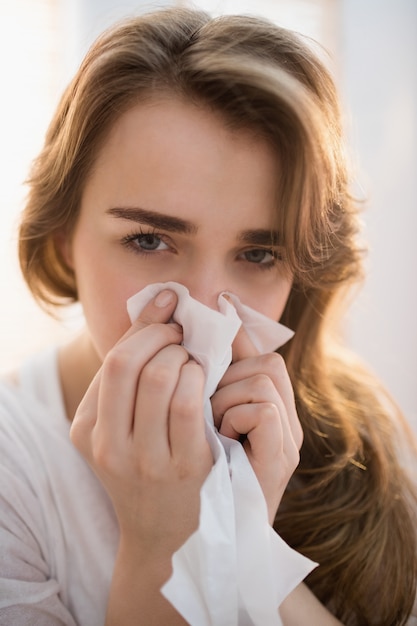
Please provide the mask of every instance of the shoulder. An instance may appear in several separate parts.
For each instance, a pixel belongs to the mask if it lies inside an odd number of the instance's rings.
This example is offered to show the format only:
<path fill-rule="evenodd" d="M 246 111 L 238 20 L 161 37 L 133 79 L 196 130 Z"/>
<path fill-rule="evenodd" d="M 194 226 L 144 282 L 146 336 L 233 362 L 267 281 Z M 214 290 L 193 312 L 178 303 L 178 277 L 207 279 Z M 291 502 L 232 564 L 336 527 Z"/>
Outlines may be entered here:
<path fill-rule="evenodd" d="M 60 422 L 64 416 L 62 395 L 59 380 L 56 349 L 50 349 L 25 361 L 19 369 L 5 374 L 0 379 L 0 429 L 6 420 L 9 430 L 25 423 L 31 424 L 35 416 L 42 415 L 45 420 L 49 414 L 54 414 Z"/>
<path fill-rule="evenodd" d="M 0 477 L 3 493 L 10 474 L 22 480 L 22 484 L 34 488 L 40 478 L 41 468 L 46 472 L 60 466 L 64 466 L 67 458 L 75 453 L 69 439 L 70 424 L 65 418 L 57 373 L 56 352 L 50 351 L 25 362 L 19 370 L 11 375 L 3 376 L 0 382 Z"/>
<path fill-rule="evenodd" d="M 7 617 L 16 609 L 22 622 L 36 623 L 39 610 L 47 608 L 48 614 L 61 617 L 55 622 L 72 624 L 67 608 L 71 606 L 76 623 L 99 623 L 105 602 L 118 539 L 117 523 L 109 498 L 89 466 L 72 444 L 69 436 L 70 422 L 66 420 L 59 380 L 56 352 L 39 355 L 19 369 L 17 375 L 4 377 L 0 382 L 0 587 L 7 590 L 7 598 L 3 598 Z M 95 589 L 91 591 L 91 580 L 96 581 Z M 24 607 L 19 599 L 23 596 L 25 600 Z M 40 603 L 46 598 L 44 607 Z M 65 620 L 60 616 L 65 612 Z"/>

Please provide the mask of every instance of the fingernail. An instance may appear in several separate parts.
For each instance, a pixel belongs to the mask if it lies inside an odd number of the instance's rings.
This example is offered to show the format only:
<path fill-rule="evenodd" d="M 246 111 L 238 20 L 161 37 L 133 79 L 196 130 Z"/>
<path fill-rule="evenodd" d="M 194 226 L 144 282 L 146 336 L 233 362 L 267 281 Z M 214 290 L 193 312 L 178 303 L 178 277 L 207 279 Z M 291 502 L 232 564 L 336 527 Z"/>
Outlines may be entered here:
<path fill-rule="evenodd" d="M 174 296 L 173 292 L 168 290 L 162 290 L 156 297 L 154 301 L 155 306 L 159 308 L 163 308 L 172 303 Z"/>

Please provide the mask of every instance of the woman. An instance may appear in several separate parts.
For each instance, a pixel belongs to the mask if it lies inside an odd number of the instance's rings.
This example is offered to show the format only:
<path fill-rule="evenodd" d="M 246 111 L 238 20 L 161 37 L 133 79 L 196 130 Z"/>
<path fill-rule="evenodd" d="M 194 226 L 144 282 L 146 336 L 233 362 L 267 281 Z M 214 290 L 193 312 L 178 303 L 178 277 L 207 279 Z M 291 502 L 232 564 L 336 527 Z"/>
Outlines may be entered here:
<path fill-rule="evenodd" d="M 177 624 L 186 623 L 159 592 L 170 575 L 172 555 L 198 526 L 199 492 L 214 462 L 205 436 L 202 406 L 204 374 L 182 346 L 182 329 L 171 320 L 176 304 L 175 294 L 165 289 L 131 325 L 126 309 L 127 299 L 150 283 L 172 281 L 185 285 L 193 298 L 214 309 L 220 292 L 231 291 L 245 304 L 296 331 L 293 339 L 276 354 L 260 356 L 243 330 L 233 343 L 233 361 L 211 399 L 215 423 L 224 435 L 241 440 L 264 493 L 271 525 L 291 546 L 320 564 L 279 608 L 283 624 L 406 624 L 414 604 L 417 572 L 413 485 L 401 463 L 409 436 L 402 419 L 381 388 L 334 339 L 335 312 L 350 286 L 361 277 L 362 251 L 357 242 L 357 209 L 350 196 L 336 92 L 328 71 L 298 36 L 261 20 L 230 16 L 214 20 L 199 11 L 171 9 L 128 21 L 105 33 L 93 46 L 63 97 L 31 174 L 29 195 L 20 230 L 20 261 L 28 285 L 42 305 L 81 301 L 88 326 L 79 337 L 21 373 L 5 389 L 3 405 L 5 466 L 2 484 L 13 475 L 13 490 L 4 488 L 2 582 L 7 579 L 2 623 L 43 617 L 42 623 Z M 26 425 L 29 387 L 42 403 L 36 410 L 41 438 Z M 43 422 L 41 406 L 55 416 Z"/>

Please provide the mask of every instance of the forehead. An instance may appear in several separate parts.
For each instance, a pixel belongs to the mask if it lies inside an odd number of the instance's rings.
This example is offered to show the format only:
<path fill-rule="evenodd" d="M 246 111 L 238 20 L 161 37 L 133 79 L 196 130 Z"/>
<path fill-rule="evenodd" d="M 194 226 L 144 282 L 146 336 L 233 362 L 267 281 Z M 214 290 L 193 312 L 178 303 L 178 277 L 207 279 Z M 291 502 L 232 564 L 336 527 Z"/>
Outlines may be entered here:
<path fill-rule="evenodd" d="M 133 106 L 119 116 L 110 128 L 99 155 L 110 149 L 128 149 L 134 146 L 140 148 L 139 140 L 150 156 L 162 146 L 169 147 L 176 151 L 183 149 L 185 151 L 206 152 L 216 147 L 218 156 L 228 147 L 237 157 L 243 152 L 248 151 L 262 152 L 265 157 L 278 163 L 277 151 L 257 129 L 229 122 L 223 114 L 203 104 L 199 104 L 177 97 L 168 95 L 164 97 L 150 99 Z"/>
<path fill-rule="evenodd" d="M 207 108 L 177 99 L 170 98 L 152 101 L 135 105 L 119 117 L 112 127 L 100 150 L 85 192 L 87 196 L 93 190 L 95 194 L 101 189 L 107 196 L 109 202 L 117 202 L 126 205 L 141 203 L 145 208 L 164 212 L 174 210 L 188 211 L 192 216 L 196 211 L 211 210 L 216 206 L 223 206 L 225 210 L 237 202 L 244 213 L 246 208 L 260 212 L 262 206 L 271 215 L 275 209 L 279 180 L 279 160 L 275 152 L 265 139 L 246 129 L 231 128 L 219 114 Z"/>

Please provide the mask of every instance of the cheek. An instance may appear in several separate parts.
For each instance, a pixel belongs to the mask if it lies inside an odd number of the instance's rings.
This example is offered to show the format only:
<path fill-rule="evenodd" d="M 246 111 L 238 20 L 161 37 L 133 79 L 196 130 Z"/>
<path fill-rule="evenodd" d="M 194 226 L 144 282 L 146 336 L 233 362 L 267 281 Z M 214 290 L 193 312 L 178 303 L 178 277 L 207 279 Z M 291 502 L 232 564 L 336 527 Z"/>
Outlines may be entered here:
<path fill-rule="evenodd" d="M 127 299 L 142 287 L 136 281 L 104 256 L 100 256 L 100 262 L 90 256 L 87 260 L 77 256 L 77 261 L 74 265 L 80 301 L 83 308 L 85 320 L 92 340 L 96 350 L 102 360 L 112 347 L 130 327 L 130 320 L 127 313 L 126 304 Z"/>
<path fill-rule="evenodd" d="M 250 298 L 245 299 L 241 298 L 243 303 L 247 304 L 264 315 L 270 318 L 278 321 L 281 317 L 286 305 L 292 286 L 292 279 L 280 279 L 273 285 L 264 289 L 258 293 L 252 293 Z"/>
<path fill-rule="evenodd" d="M 92 278 L 91 284 L 81 280 L 80 298 L 89 332 L 98 354 L 102 358 L 130 327 L 130 322 L 126 308 L 126 301 L 130 294 L 124 287 L 120 280 L 113 282 L 107 274 L 104 279 L 97 271 Z"/>

